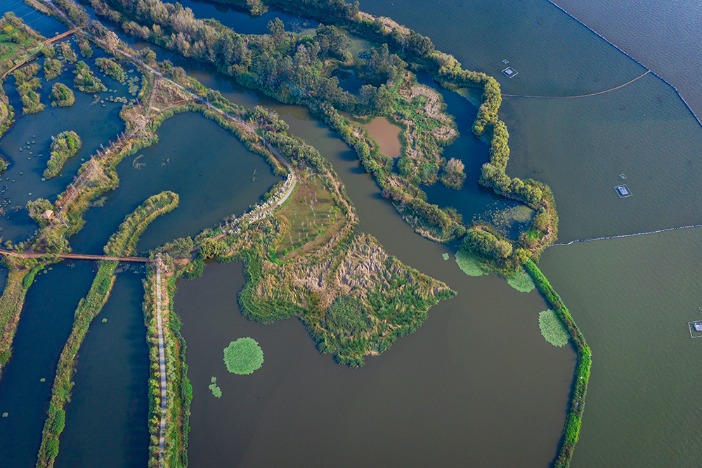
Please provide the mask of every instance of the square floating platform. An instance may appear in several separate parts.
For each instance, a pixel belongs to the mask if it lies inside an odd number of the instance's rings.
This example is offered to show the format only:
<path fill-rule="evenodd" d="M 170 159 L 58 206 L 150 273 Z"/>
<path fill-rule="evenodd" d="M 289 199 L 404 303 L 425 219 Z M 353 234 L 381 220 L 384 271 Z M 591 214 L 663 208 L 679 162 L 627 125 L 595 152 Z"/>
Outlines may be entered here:
<path fill-rule="evenodd" d="M 691 338 L 702 338 L 702 321 L 691 321 L 693 322 L 688 322 L 688 326 Z"/>
<path fill-rule="evenodd" d="M 511 67 L 508 67 L 504 69 L 503 68 L 502 73 L 509 78 L 512 78 L 518 74 L 518 73 L 515 69 Z"/>
<path fill-rule="evenodd" d="M 622 184 L 624 185 L 620 185 L 614 186 L 614 188 L 620 198 L 626 198 L 632 196 L 632 194 L 626 184 Z"/>

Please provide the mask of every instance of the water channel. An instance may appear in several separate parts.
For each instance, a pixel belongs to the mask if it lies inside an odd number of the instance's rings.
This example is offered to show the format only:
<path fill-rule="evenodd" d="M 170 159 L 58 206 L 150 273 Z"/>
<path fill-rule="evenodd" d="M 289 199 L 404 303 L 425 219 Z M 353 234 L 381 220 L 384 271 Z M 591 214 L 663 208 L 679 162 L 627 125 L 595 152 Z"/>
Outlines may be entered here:
<path fill-rule="evenodd" d="M 3 370 L 0 386 L 0 413 L 7 413 L 6 417 L 0 418 L 0 458 L 4 466 L 23 467 L 34 466 L 50 398 L 58 358 L 70 333 L 75 310 L 79 301 L 88 291 L 96 270 L 92 262 L 64 263 L 53 265 L 46 274 L 38 274 L 33 285 L 28 292 L 14 342 L 12 358 Z"/>

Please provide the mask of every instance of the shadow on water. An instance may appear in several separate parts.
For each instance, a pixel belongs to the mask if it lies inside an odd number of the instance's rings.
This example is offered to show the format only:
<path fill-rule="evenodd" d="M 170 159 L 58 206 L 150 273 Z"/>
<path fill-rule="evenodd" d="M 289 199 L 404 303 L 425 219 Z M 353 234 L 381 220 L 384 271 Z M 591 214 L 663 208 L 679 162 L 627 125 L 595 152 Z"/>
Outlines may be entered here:
<path fill-rule="evenodd" d="M 202 229 L 215 226 L 225 217 L 233 214 L 240 215 L 251 205 L 259 201 L 262 195 L 280 179 L 273 175 L 271 168 L 263 158 L 248 151 L 231 133 L 197 113 L 185 113 L 169 118 L 158 131 L 159 142 L 127 159 L 118 166 L 120 185 L 116 191 L 108 193 L 103 207 L 92 207 L 86 214 L 86 225 L 71 241 L 76 251 L 99 253 L 123 219 L 147 198 L 164 190 L 172 190 L 180 196 L 180 205 L 174 211 L 155 220 L 139 241 L 139 251 L 145 251 L 180 237 L 196 235 Z"/>
<path fill-rule="evenodd" d="M 108 303 L 93 324 L 82 346 L 75 377 L 75 384 L 71 403 L 67 406 L 66 428 L 61 437 L 61 450 L 55 466 L 78 467 L 94 467 L 104 465 L 108 459 L 110 466 L 126 466 L 143 467 L 147 464 L 149 437 L 147 424 L 148 414 L 147 384 L 149 377 L 149 363 L 143 312 L 141 306 L 143 294 L 142 279 L 144 269 L 131 267 L 118 275 Z"/>
<path fill-rule="evenodd" d="M 4 370 L 0 382 L 0 413 L 8 413 L 7 417 L 0 418 L 0 458 L 3 466 L 33 466 L 36 460 L 56 369 L 57 361 L 71 330 L 74 313 L 80 299 L 86 295 L 96 271 L 94 262 L 77 262 L 73 264 L 62 263 L 51 266 L 52 270 L 44 274 L 38 274 L 27 295 L 13 347 L 13 356 Z"/>

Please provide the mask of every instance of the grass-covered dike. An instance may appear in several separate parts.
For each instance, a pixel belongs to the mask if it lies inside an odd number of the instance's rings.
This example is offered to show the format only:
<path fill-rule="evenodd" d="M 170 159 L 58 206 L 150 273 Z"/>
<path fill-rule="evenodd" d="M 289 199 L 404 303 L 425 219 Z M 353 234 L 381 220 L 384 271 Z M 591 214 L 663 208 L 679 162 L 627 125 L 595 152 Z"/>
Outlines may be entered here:
<path fill-rule="evenodd" d="M 577 353 L 577 362 L 570 402 L 564 426 L 560 449 L 554 464 L 557 468 L 570 466 L 575 446 L 579 437 L 591 367 L 592 359 L 591 351 L 565 304 L 545 276 L 534 262 L 530 260 L 523 265 L 532 278 L 536 287 L 546 300 L 555 314 L 565 326 Z"/>

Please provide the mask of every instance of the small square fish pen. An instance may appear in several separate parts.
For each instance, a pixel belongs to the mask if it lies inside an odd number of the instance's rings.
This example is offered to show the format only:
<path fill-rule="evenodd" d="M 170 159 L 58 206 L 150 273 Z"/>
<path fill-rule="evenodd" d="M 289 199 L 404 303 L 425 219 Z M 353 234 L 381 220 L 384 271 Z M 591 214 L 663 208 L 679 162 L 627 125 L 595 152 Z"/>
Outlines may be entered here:
<path fill-rule="evenodd" d="M 696 320 L 698 321 L 694 321 L 688 322 L 688 326 L 691 338 L 702 338 L 702 320 Z"/>
<path fill-rule="evenodd" d="M 504 69 L 503 68 L 502 73 L 509 78 L 512 78 L 518 74 L 518 73 L 515 69 L 511 67 L 508 67 Z"/>
<path fill-rule="evenodd" d="M 626 184 L 622 184 L 624 185 L 620 185 L 614 186 L 614 188 L 620 198 L 626 198 L 632 196 L 631 192 Z"/>

